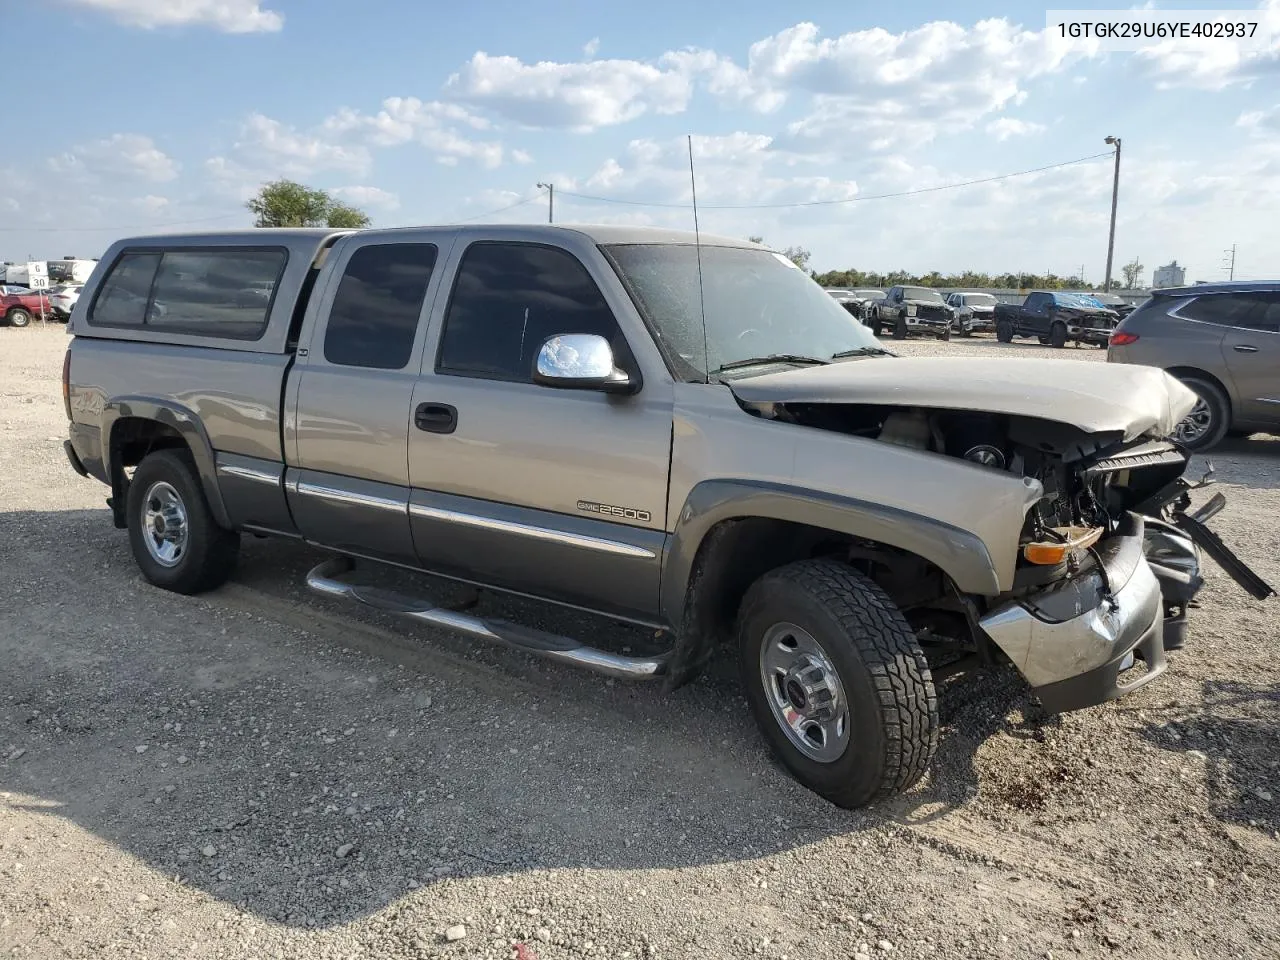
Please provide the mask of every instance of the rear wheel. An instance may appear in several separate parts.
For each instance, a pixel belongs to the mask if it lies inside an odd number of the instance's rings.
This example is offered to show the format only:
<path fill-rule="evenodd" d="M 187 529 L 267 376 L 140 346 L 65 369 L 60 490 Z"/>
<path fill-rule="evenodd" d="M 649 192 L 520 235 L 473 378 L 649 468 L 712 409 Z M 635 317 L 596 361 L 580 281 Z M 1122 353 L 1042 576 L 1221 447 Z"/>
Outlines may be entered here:
<path fill-rule="evenodd" d="M 1055 322 L 1051 328 L 1049 336 L 1049 344 L 1055 348 L 1061 348 L 1065 347 L 1067 336 L 1067 329 L 1064 323 L 1059 322 Z"/>
<path fill-rule="evenodd" d="M 879 586 L 845 564 L 827 559 L 793 563 L 763 575 L 748 591 L 740 609 L 738 630 L 740 665 L 749 703 L 758 725 L 778 758 L 802 784 L 841 807 L 853 808 L 907 789 L 925 773 L 937 746 L 939 724 L 935 691 L 924 655 L 903 615 Z"/>
<path fill-rule="evenodd" d="M 6 318 L 11 326 L 18 327 L 25 327 L 31 322 L 32 316 L 28 311 L 22 308 L 15 308 L 6 313 Z"/>
<path fill-rule="evenodd" d="M 996 323 L 996 337 L 999 343 L 1010 343 L 1013 338 L 1013 324 L 1006 320 L 1001 320 Z"/>
<path fill-rule="evenodd" d="M 1191 413 L 1178 424 L 1174 431 L 1174 438 L 1193 451 L 1207 450 L 1219 443 L 1230 427 L 1230 404 L 1224 392 L 1215 384 L 1207 380 L 1193 377 L 1181 378 L 1181 382 L 1197 394 L 1197 402 Z"/>
<path fill-rule="evenodd" d="M 154 585 L 183 594 L 194 594 L 215 588 L 225 582 L 234 569 L 239 549 L 239 534 L 219 527 L 213 516 L 198 480 L 195 464 L 187 451 L 172 449 L 149 454 L 136 469 L 128 487 L 127 518 L 130 541 L 134 558 L 145 577 Z"/>

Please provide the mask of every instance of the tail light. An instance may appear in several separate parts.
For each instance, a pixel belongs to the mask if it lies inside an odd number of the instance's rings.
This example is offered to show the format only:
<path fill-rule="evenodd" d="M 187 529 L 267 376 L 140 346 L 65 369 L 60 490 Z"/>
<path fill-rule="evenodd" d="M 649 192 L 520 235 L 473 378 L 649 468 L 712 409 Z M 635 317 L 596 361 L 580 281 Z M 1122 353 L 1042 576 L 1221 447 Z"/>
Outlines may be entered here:
<path fill-rule="evenodd" d="M 70 399 L 70 377 L 71 351 L 69 347 L 65 353 L 62 369 L 62 391 L 64 402 L 64 407 L 68 421 L 73 420 Z"/>
<path fill-rule="evenodd" d="M 1109 340 L 1110 345 L 1119 346 L 1124 346 L 1132 344 L 1140 340 L 1138 335 L 1126 332 L 1116 331 L 1111 334 Z"/>

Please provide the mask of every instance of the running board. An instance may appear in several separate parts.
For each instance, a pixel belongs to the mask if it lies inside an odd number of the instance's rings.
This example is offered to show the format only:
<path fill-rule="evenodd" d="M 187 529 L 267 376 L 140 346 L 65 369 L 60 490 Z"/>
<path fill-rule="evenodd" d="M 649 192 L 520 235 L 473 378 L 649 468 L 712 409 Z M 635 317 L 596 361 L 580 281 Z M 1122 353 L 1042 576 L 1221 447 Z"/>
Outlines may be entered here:
<path fill-rule="evenodd" d="M 613 677 L 640 680 L 661 678 L 667 672 L 669 653 L 647 658 L 622 656 L 584 645 L 570 638 L 500 620 L 487 620 L 375 587 L 351 584 L 339 579 L 354 568 L 354 562 L 344 556 L 321 562 L 307 574 L 306 584 L 313 592 L 332 597 L 353 600 L 384 612 L 394 613 L 414 621 L 450 630 L 480 639 L 496 642 L 527 653 Z"/>

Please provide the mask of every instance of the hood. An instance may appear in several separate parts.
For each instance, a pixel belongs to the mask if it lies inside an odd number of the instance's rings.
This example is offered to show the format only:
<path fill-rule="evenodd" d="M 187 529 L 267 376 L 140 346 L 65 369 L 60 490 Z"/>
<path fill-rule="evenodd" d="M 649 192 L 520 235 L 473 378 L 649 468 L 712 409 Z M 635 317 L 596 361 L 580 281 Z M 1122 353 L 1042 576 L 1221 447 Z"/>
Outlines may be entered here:
<path fill-rule="evenodd" d="M 1195 405 L 1197 395 L 1164 371 L 1151 367 L 1068 360 L 1016 359 L 991 360 L 972 357 L 886 357 L 834 363 L 735 380 L 728 385 L 744 403 L 845 403 L 960 410 L 1036 418 L 1067 424 L 1089 433 L 1120 433 L 1126 441 L 1145 435 L 1167 437 Z"/>
<path fill-rule="evenodd" d="M 976 304 L 974 305 L 968 305 L 968 309 L 975 313 L 993 313 L 995 309 L 995 304 Z"/>

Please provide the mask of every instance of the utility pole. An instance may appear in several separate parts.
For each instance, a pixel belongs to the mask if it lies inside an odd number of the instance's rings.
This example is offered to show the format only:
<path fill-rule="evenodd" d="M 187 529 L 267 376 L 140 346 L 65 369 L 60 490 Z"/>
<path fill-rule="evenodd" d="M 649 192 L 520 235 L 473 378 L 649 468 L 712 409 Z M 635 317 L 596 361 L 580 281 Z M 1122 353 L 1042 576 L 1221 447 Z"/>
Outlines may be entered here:
<path fill-rule="evenodd" d="M 548 190 L 548 223 L 554 223 L 554 184 L 550 183 L 545 183 L 539 182 L 536 187 Z"/>
<path fill-rule="evenodd" d="M 1234 281 L 1234 271 L 1236 259 L 1236 244 L 1233 244 L 1230 250 L 1224 251 L 1223 268 L 1229 271 L 1229 281 Z"/>
<path fill-rule="evenodd" d="M 1109 236 L 1104 285 L 1104 292 L 1111 292 L 1112 273 L 1115 233 L 1121 153 L 1121 139 L 1113 136 L 1106 136 L 1104 143 L 1114 146 L 1114 171 Z"/>

